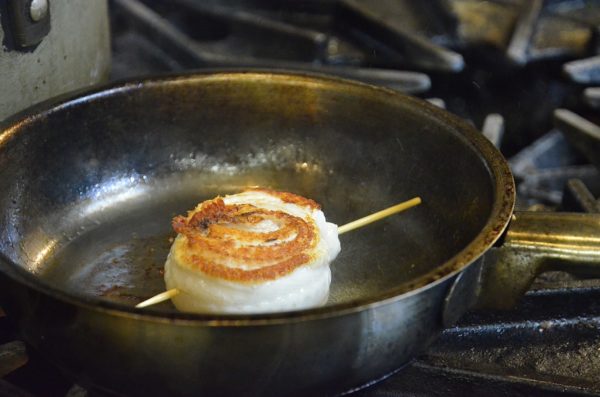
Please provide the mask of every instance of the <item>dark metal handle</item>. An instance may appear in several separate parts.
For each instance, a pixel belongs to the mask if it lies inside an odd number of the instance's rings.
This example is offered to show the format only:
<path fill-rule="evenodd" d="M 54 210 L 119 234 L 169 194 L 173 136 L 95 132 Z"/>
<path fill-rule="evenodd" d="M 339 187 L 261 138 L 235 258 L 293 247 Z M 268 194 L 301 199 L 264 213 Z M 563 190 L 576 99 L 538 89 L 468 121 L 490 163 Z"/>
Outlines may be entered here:
<path fill-rule="evenodd" d="M 4 43 L 9 49 L 20 50 L 28 50 L 35 46 L 37 46 L 50 31 L 50 9 L 49 0 L 10 0 L 6 2 L 0 2 L 0 14 L 2 14 L 2 27 L 8 38 Z"/>
<path fill-rule="evenodd" d="M 505 236 L 502 246 L 490 250 L 485 257 L 476 307 L 505 309 L 514 306 L 519 297 L 523 295 L 538 274 L 551 270 L 560 270 L 581 275 L 600 276 L 600 214 L 571 213 L 516 212 Z"/>

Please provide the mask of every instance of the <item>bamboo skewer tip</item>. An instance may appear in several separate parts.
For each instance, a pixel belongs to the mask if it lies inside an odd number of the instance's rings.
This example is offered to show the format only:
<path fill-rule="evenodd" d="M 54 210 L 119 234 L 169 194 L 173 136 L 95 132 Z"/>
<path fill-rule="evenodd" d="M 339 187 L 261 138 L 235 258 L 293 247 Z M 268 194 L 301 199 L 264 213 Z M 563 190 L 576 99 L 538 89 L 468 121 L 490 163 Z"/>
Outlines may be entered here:
<path fill-rule="evenodd" d="M 135 306 L 137 308 L 142 308 L 163 302 L 170 299 L 175 296 L 181 292 L 179 290 L 174 288 L 158 294 L 140 303 Z"/>
<path fill-rule="evenodd" d="M 365 226 L 369 224 L 403 211 L 420 204 L 422 202 L 421 198 L 417 196 L 411 199 L 393 206 L 369 215 L 346 224 L 338 227 L 338 234 L 342 234 L 355 229 Z"/>

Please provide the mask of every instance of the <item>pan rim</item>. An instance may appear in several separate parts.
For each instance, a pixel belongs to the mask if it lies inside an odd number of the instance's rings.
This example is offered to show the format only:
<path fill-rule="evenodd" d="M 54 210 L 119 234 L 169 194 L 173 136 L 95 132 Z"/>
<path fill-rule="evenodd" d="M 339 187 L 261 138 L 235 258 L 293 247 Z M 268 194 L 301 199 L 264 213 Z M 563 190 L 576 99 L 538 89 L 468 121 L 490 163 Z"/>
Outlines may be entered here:
<path fill-rule="evenodd" d="M 151 308 L 141 309 L 83 294 L 69 293 L 41 282 L 33 275 L 0 252 L 0 262 L 4 262 L 9 270 L 6 274 L 15 281 L 22 283 L 38 292 L 67 303 L 90 310 L 105 312 L 112 315 L 134 318 L 154 322 L 172 323 L 191 326 L 258 326 L 300 322 L 341 316 L 366 310 L 398 301 L 420 293 L 452 278 L 478 259 L 498 240 L 508 225 L 514 209 L 515 195 L 514 179 L 506 161 L 500 152 L 476 129 L 456 116 L 425 101 L 390 89 L 345 79 L 312 73 L 270 69 L 227 68 L 223 69 L 208 69 L 123 80 L 73 92 L 44 101 L 8 118 L 0 124 L 0 147 L 23 127 L 32 123 L 36 120 L 67 108 L 116 94 L 136 91 L 148 87 L 188 82 L 192 80 L 239 79 L 295 80 L 302 84 L 317 83 L 340 88 L 362 90 L 408 103 L 414 112 L 436 120 L 444 124 L 471 147 L 482 161 L 493 179 L 494 200 L 486 221 L 479 233 L 460 251 L 451 258 L 415 280 L 398 285 L 394 288 L 366 298 L 307 310 L 259 314 L 203 314 L 159 311 Z"/>

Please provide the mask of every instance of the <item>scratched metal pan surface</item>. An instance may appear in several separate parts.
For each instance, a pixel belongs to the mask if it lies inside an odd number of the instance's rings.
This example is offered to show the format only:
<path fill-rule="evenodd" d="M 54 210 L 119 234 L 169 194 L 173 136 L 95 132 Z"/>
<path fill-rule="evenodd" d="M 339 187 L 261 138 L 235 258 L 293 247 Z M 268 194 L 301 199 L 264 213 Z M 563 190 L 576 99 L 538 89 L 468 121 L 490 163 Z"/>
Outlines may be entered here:
<path fill-rule="evenodd" d="M 514 196 L 513 181 L 504 159 L 478 132 L 456 118 L 424 102 L 384 89 L 330 78 L 274 72 L 228 72 L 224 71 L 132 81 L 44 103 L 6 121 L 0 131 L 0 300 L 27 342 L 86 386 L 121 395 L 156 395 L 304 394 L 314 391 L 337 393 L 363 385 L 398 368 L 432 341 L 442 328 L 443 301 L 456 274 L 483 254 L 503 232 L 512 211 Z M 332 265 L 331 297 L 324 307 L 305 311 L 259 315 L 198 315 L 177 312 L 169 302 L 144 310 L 133 309 L 135 303 L 164 290 L 162 269 L 172 238 L 170 219 L 206 199 L 258 185 L 289 191 L 311 198 L 322 204 L 327 219 L 339 225 L 415 196 L 422 196 L 423 204 L 409 211 L 341 236 L 342 251 Z"/>

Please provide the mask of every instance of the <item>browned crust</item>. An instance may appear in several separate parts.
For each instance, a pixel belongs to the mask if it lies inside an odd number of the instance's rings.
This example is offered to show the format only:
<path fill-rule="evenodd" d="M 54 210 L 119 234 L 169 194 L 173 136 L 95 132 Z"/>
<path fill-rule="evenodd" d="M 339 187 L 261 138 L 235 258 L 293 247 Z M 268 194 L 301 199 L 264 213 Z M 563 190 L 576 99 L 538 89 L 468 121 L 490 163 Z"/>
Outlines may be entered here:
<path fill-rule="evenodd" d="M 174 218 L 172 224 L 175 231 L 187 237 L 186 249 L 182 254 L 182 259 L 196 269 L 212 277 L 239 282 L 256 282 L 274 280 L 290 273 L 313 259 L 313 252 L 319 237 L 316 225 L 310 219 L 306 220 L 281 211 L 272 211 L 245 204 L 226 205 L 221 197 L 201 203 L 195 210 L 189 212 L 187 216 L 178 216 Z M 264 233 L 240 229 L 239 226 L 256 224 L 264 220 L 271 220 L 279 225 L 278 230 Z M 302 202 L 306 206 L 318 205 L 311 200 L 290 193 L 276 192 L 275 197 L 286 197 L 286 202 Z M 248 269 L 230 267 L 222 262 L 231 261 L 244 264 Z M 253 189 L 272 194 L 268 189 Z M 269 245 L 258 245 L 262 243 L 269 243 Z"/>
<path fill-rule="evenodd" d="M 199 258 L 194 256 L 191 258 L 194 263 L 198 265 L 203 272 L 211 276 L 231 281 L 246 282 L 257 282 L 273 280 L 283 277 L 310 260 L 309 255 L 302 255 L 282 261 L 276 264 L 251 270 L 246 270 L 238 268 L 233 268 L 208 261 L 203 261 Z"/>
<path fill-rule="evenodd" d="M 277 191 L 266 188 L 258 187 L 245 190 L 248 191 L 260 191 L 279 198 L 286 203 L 290 203 L 311 208 L 317 210 L 321 209 L 321 205 L 311 199 L 300 196 L 293 193 Z"/>

